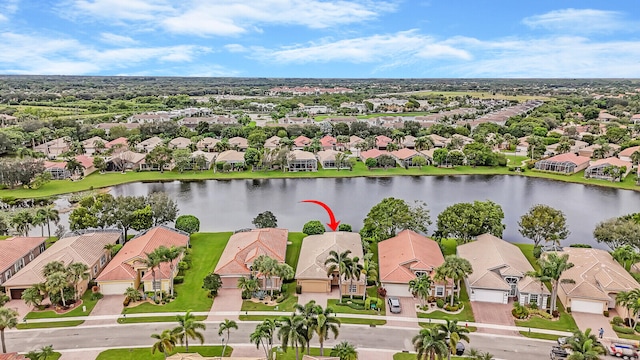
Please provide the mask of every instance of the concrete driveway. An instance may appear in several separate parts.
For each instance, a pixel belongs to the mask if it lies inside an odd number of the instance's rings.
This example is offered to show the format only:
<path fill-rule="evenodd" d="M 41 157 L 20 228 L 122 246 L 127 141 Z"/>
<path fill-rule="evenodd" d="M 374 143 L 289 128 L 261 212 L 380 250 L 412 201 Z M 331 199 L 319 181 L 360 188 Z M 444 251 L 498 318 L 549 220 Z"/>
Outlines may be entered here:
<path fill-rule="evenodd" d="M 91 311 L 90 315 L 94 316 L 103 315 L 117 315 L 121 313 L 123 308 L 124 295 L 106 295 L 97 302 L 93 310 Z M 112 324 L 116 323 L 117 319 L 100 319 L 98 320 L 87 320 L 83 325 L 89 326 L 90 325 L 97 325 Z"/>
<path fill-rule="evenodd" d="M 513 303 L 503 304 L 483 302 L 471 302 L 473 312 L 476 322 L 493 324 L 515 326 L 514 318 L 511 313 L 513 307 Z M 478 332 L 506 335 L 520 335 L 519 333 L 514 331 L 483 328 L 478 328 Z"/>
<path fill-rule="evenodd" d="M 403 318 L 408 318 L 413 319 L 413 321 L 393 320 L 387 320 L 387 326 L 401 326 L 405 327 L 410 326 L 414 326 L 418 327 L 418 321 L 417 317 L 416 306 L 419 302 L 418 300 L 412 297 L 398 297 L 401 307 L 401 313 L 391 313 L 389 308 L 388 301 L 385 305 L 386 312 L 386 316 L 390 317 Z M 387 297 L 383 300 L 387 301 Z"/>
<path fill-rule="evenodd" d="M 591 333 L 597 335 L 600 328 L 604 328 L 604 339 L 617 339 L 618 337 L 616 333 L 613 330 L 609 322 L 613 317 L 618 315 L 613 311 L 609 318 L 605 317 L 601 314 L 595 314 L 576 312 L 572 312 L 571 314 L 580 330 L 584 331 L 588 328 L 592 329 Z"/>
<path fill-rule="evenodd" d="M 24 301 L 20 299 L 14 299 L 6 303 L 4 307 L 17 311 L 19 315 L 19 319 L 22 319 L 28 313 L 31 311 L 31 307 L 27 305 L 26 305 Z"/>
<path fill-rule="evenodd" d="M 339 293 L 336 287 L 331 293 L 303 293 L 298 295 L 298 304 L 304 305 L 313 300 L 319 305 L 321 305 L 324 309 L 327 305 L 327 299 L 339 299 Z"/>
<path fill-rule="evenodd" d="M 225 319 L 238 320 L 238 316 L 236 315 L 225 314 L 225 312 L 237 312 L 241 311 L 242 304 L 241 291 L 240 289 L 220 289 L 217 296 L 215 297 L 213 305 L 209 313 L 207 320 L 212 321 L 220 321 Z"/>

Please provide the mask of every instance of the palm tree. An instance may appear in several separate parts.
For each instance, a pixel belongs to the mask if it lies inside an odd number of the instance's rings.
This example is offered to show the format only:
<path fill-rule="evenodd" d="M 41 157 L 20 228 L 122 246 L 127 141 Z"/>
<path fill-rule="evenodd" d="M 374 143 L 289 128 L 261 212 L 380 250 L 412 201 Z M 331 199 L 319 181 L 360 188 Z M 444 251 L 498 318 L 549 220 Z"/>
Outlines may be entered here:
<path fill-rule="evenodd" d="M 469 342 L 470 340 L 468 335 L 469 331 L 466 327 L 462 327 L 457 325 L 457 320 L 453 320 L 445 319 L 446 323 L 442 324 L 438 324 L 438 329 L 443 332 L 447 334 L 449 338 L 449 345 L 448 343 L 450 353 L 455 353 L 457 343 L 461 341 Z"/>
<path fill-rule="evenodd" d="M 17 232 L 22 235 L 27 236 L 33 222 L 33 217 L 28 210 L 23 210 L 18 212 L 12 216 L 10 222 Z"/>
<path fill-rule="evenodd" d="M 551 311 L 556 310 L 556 305 L 558 286 L 560 282 L 560 278 L 563 273 L 574 266 L 574 264 L 568 261 L 568 254 L 560 255 L 554 252 L 551 252 L 537 260 L 540 266 L 540 270 L 526 273 L 525 276 L 529 276 L 541 281 L 550 281 L 552 286 L 551 303 Z M 562 283 L 572 283 L 575 281 L 571 279 L 563 279 Z"/>
<path fill-rule="evenodd" d="M 253 297 L 253 293 L 257 291 L 259 288 L 259 284 L 257 279 L 253 278 L 246 277 L 242 276 L 238 281 L 237 284 L 237 288 L 242 290 L 242 292 L 248 294 L 250 298 L 252 295 Z"/>
<path fill-rule="evenodd" d="M 136 289 L 132 287 L 128 287 L 125 291 L 123 295 L 124 295 L 134 302 L 139 300 L 141 299 L 141 295 L 139 291 Z"/>
<path fill-rule="evenodd" d="M 60 261 L 51 261 L 44 266 L 42 270 L 42 274 L 45 278 L 54 273 L 59 272 L 65 272 L 66 270 L 64 263 Z"/>
<path fill-rule="evenodd" d="M 378 274 L 377 269 L 377 263 L 372 260 L 373 256 L 373 252 L 367 252 L 364 256 L 364 260 L 363 264 L 362 273 L 365 277 L 365 284 L 367 284 L 369 280 L 373 280 L 377 283 L 377 278 Z M 365 291 L 364 293 L 366 301 L 366 296 L 367 292 Z"/>
<path fill-rule="evenodd" d="M 432 139 L 430 137 L 426 136 L 423 136 L 416 138 L 415 143 L 416 150 L 420 151 L 423 150 L 428 150 L 434 147 L 434 143 Z"/>
<path fill-rule="evenodd" d="M 53 357 L 54 354 L 53 345 L 50 345 L 46 346 L 42 346 L 38 354 L 38 360 L 45 360 L 49 358 L 49 357 Z"/>
<path fill-rule="evenodd" d="M 168 353 L 172 352 L 175 347 L 177 340 L 176 335 L 172 331 L 167 329 L 160 334 L 152 334 L 151 337 L 158 340 L 152 347 L 151 352 L 154 355 L 156 351 L 164 353 L 165 360 L 168 356 Z"/>
<path fill-rule="evenodd" d="M 630 291 L 623 291 L 619 292 L 616 296 L 616 304 L 621 305 L 625 307 L 627 311 L 627 316 L 630 320 L 631 329 L 635 328 L 635 324 L 637 323 L 638 314 L 640 313 L 640 289 L 634 289 Z M 633 317 L 631 316 L 633 313 Z"/>
<path fill-rule="evenodd" d="M 188 352 L 189 342 L 188 343 L 189 338 L 196 340 L 200 340 L 201 344 L 205 343 L 204 342 L 204 335 L 197 330 L 206 330 L 206 326 L 204 323 L 197 321 L 195 317 L 190 311 L 186 311 L 185 315 L 176 315 L 176 318 L 179 325 L 175 328 L 173 330 L 174 333 L 180 341 L 181 344 L 184 343 L 186 352 Z"/>
<path fill-rule="evenodd" d="M 260 255 L 254 260 L 253 265 L 253 270 L 258 272 L 264 279 L 264 283 L 265 289 L 268 282 L 270 285 L 270 296 L 273 297 L 273 286 L 272 277 L 275 275 L 276 269 L 278 266 L 278 261 L 266 255 Z"/>
<path fill-rule="evenodd" d="M 222 336 L 226 331 L 226 341 L 224 344 L 223 350 L 222 352 L 222 356 L 224 356 L 226 352 L 226 348 L 230 338 L 230 332 L 233 328 L 233 330 L 238 330 L 238 326 L 236 322 L 232 320 L 226 319 L 224 321 L 220 323 L 218 333 L 218 335 L 222 337 Z"/>
<path fill-rule="evenodd" d="M 44 237 L 44 225 L 47 221 L 43 213 L 44 208 L 41 208 L 37 210 L 35 214 L 32 218 L 32 225 L 41 227 L 41 237 Z"/>
<path fill-rule="evenodd" d="M 304 318 L 300 315 L 293 314 L 289 317 L 284 317 L 280 319 L 280 327 L 277 335 L 281 342 L 283 351 L 287 351 L 288 346 L 291 346 L 295 348 L 296 356 L 296 360 L 299 360 L 299 349 L 300 345 L 303 349 L 307 344 L 306 335 L 306 330 L 304 324 Z"/>
<path fill-rule="evenodd" d="M 441 266 L 436 269 L 436 274 L 435 278 L 440 280 L 451 279 L 456 282 L 458 299 L 460 297 L 461 285 L 461 280 L 474 272 L 469 261 L 454 255 L 449 255 L 445 257 L 445 262 Z M 451 299 L 451 306 L 453 306 L 453 293 Z"/>
<path fill-rule="evenodd" d="M 346 154 L 342 152 L 338 152 L 335 156 L 335 165 L 338 171 L 340 171 L 341 168 L 345 161 L 347 157 L 347 155 Z"/>
<path fill-rule="evenodd" d="M 325 266 L 328 265 L 327 270 L 327 276 L 333 276 L 336 271 L 338 274 L 339 298 L 342 303 L 342 281 L 343 275 L 346 279 L 346 275 L 351 272 L 352 264 L 352 260 L 349 255 L 351 254 L 351 250 L 346 250 L 342 253 L 338 253 L 334 250 L 331 250 L 328 257 L 325 262 Z"/>
<path fill-rule="evenodd" d="M 162 261 L 161 257 L 159 255 L 156 251 L 149 253 L 145 253 L 146 257 L 140 260 L 143 265 L 152 272 L 152 288 L 154 292 L 154 298 L 158 291 L 156 287 L 156 274 L 155 269 L 159 266 Z"/>
<path fill-rule="evenodd" d="M 266 319 L 261 323 L 257 325 L 253 333 L 250 334 L 250 341 L 255 344 L 258 349 L 261 344 L 265 352 L 265 359 L 271 359 L 273 340 L 275 333 L 276 328 L 278 324 L 275 320 L 271 319 Z"/>
<path fill-rule="evenodd" d="M 347 269 L 346 277 L 349 278 L 350 284 L 350 289 L 353 284 L 353 280 L 358 280 L 362 277 L 364 268 L 362 262 L 361 264 L 358 257 L 353 257 L 351 260 L 350 265 Z M 350 298 L 353 299 L 353 294 L 350 290 Z M 365 283 L 365 294 L 366 292 L 366 281 Z"/>
<path fill-rule="evenodd" d="M 640 254 L 630 245 L 625 245 L 617 248 L 611 253 L 612 257 L 626 269 L 629 271 L 631 265 L 640 260 Z"/>
<path fill-rule="evenodd" d="M 338 357 L 341 360 L 357 360 L 358 356 L 357 352 L 354 346 L 350 343 L 346 341 L 342 341 L 333 347 L 330 353 L 330 356 Z"/>
<path fill-rule="evenodd" d="M 295 304 L 294 307 L 296 314 L 302 316 L 304 329 L 305 343 L 310 344 L 317 326 L 316 318 L 319 314 L 324 312 L 321 306 L 317 304 L 315 300 L 312 300 L 304 305 L 299 304 Z M 307 351 L 310 356 L 310 347 L 307 347 Z"/>
<path fill-rule="evenodd" d="M 448 351 L 448 346 L 445 340 L 446 334 L 435 328 L 425 328 L 420 330 L 419 334 L 412 339 L 412 342 L 417 353 L 417 360 L 431 360 L 437 358 L 435 357 L 441 358 L 447 355 Z"/>
<path fill-rule="evenodd" d="M 319 339 L 320 347 L 320 354 L 324 354 L 324 340 L 327 340 L 329 338 L 329 334 L 332 333 L 335 340 L 339 334 L 339 328 L 341 324 L 340 320 L 334 316 L 334 311 L 330 306 L 323 310 L 319 305 L 319 310 L 322 310 L 317 315 L 314 320 L 314 325 L 313 327 L 318 335 Z"/>
<path fill-rule="evenodd" d="M 86 264 L 78 262 L 69 264 L 67 268 L 67 272 L 71 281 L 74 285 L 74 288 L 76 292 L 75 295 L 76 301 L 80 296 L 78 286 L 80 280 L 88 280 L 90 276 L 89 268 Z"/>
<path fill-rule="evenodd" d="M 4 307 L 0 307 L 0 340 L 2 344 L 2 349 L 3 353 L 6 353 L 5 334 L 4 332 L 6 328 L 10 329 L 17 327 L 17 319 L 19 315 L 17 311 Z"/>
<path fill-rule="evenodd" d="M 35 285 L 31 287 L 24 290 L 22 294 L 21 298 L 27 306 L 32 306 L 39 307 L 43 301 L 43 297 L 42 293 L 38 287 Z"/>
<path fill-rule="evenodd" d="M 61 299 L 63 307 L 66 307 L 66 302 L 64 296 L 64 290 L 69 284 L 68 278 L 66 272 L 56 272 L 49 275 L 46 280 L 45 285 L 47 289 L 47 292 L 51 293 L 56 292 L 60 292 Z"/>
<path fill-rule="evenodd" d="M 42 213 L 47 223 L 48 237 L 51 237 L 51 234 L 50 227 L 52 221 L 56 226 L 58 224 L 60 220 L 59 211 L 55 209 L 52 207 L 48 207 L 40 209 L 39 208 L 38 212 L 42 211 Z"/>
<path fill-rule="evenodd" d="M 71 158 L 67 160 L 66 168 L 72 175 L 77 174 L 81 174 L 81 173 L 85 168 L 79 161 L 74 158 Z"/>
<path fill-rule="evenodd" d="M 632 162 L 633 165 L 638 165 L 640 162 L 640 150 L 638 150 L 631 154 L 630 158 Z"/>
<path fill-rule="evenodd" d="M 417 277 L 409 281 L 408 285 L 409 287 L 409 291 L 420 299 L 421 306 L 424 307 L 424 303 L 431 293 L 432 280 L 430 276 L 425 274 Z"/>
<path fill-rule="evenodd" d="M 575 331 L 573 336 L 569 338 L 564 347 L 571 350 L 571 353 L 567 359 L 568 360 L 599 360 L 601 355 L 605 353 L 605 349 L 599 342 L 595 335 L 591 333 L 591 329 L 587 328 L 584 333 L 579 330 Z"/>
<path fill-rule="evenodd" d="M 168 263 L 171 271 L 170 282 L 170 295 L 173 296 L 174 288 L 173 280 L 174 280 L 173 274 L 174 270 L 174 261 L 181 256 L 185 249 L 184 247 L 172 245 L 170 248 L 168 248 L 161 246 L 159 251 L 162 261 Z"/>
<path fill-rule="evenodd" d="M 279 265 L 275 268 L 274 275 L 281 279 L 281 287 L 283 282 L 291 279 L 295 276 L 295 272 L 293 268 L 289 265 L 285 263 L 281 263 L 283 264 L 277 264 Z"/>

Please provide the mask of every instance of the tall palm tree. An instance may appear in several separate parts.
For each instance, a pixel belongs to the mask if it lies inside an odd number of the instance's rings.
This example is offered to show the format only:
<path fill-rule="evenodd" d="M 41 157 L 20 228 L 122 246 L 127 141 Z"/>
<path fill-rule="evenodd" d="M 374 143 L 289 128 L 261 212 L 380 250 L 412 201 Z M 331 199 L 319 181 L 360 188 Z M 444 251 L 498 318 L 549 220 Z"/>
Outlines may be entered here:
<path fill-rule="evenodd" d="M 184 343 L 186 352 L 188 352 L 189 342 L 188 343 L 189 338 L 196 340 L 199 340 L 202 345 L 204 342 L 204 335 L 197 330 L 206 330 L 206 326 L 204 323 L 197 321 L 194 315 L 193 315 L 190 310 L 183 315 L 176 315 L 176 319 L 179 325 L 175 328 L 173 330 L 174 333 L 180 341 L 181 344 Z"/>
<path fill-rule="evenodd" d="M 17 311 L 4 307 L 0 307 L 0 340 L 2 344 L 2 349 L 3 353 L 6 353 L 5 334 L 4 332 L 6 328 L 10 329 L 17 327 L 17 320 L 19 315 Z"/>
<path fill-rule="evenodd" d="M 266 289 L 267 283 L 270 283 L 270 296 L 273 297 L 273 287 L 272 278 L 275 274 L 278 265 L 278 261 L 266 255 L 259 255 L 254 261 L 252 266 L 255 271 L 264 278 L 264 284 Z"/>
<path fill-rule="evenodd" d="M 540 266 L 540 270 L 526 273 L 525 276 L 529 276 L 541 281 L 550 281 L 552 286 L 551 303 L 551 311 L 556 310 L 556 304 L 558 287 L 560 282 L 560 278 L 565 271 L 573 267 L 575 264 L 568 262 L 568 254 L 558 255 L 559 253 L 551 252 L 537 260 Z M 562 283 L 572 283 L 575 281 L 571 279 L 563 279 Z"/>
<path fill-rule="evenodd" d="M 450 353 L 455 353 L 457 343 L 461 341 L 469 342 L 470 340 L 468 335 L 469 331 L 466 327 L 462 327 L 457 325 L 457 320 L 453 320 L 445 319 L 446 323 L 442 324 L 438 324 L 438 329 L 443 332 L 448 334 L 449 340 L 449 345 L 448 343 Z"/>
<path fill-rule="evenodd" d="M 51 232 L 50 227 L 52 221 L 56 226 L 58 224 L 60 220 L 59 211 L 55 209 L 52 207 L 47 207 L 39 210 L 40 211 L 42 210 L 47 223 L 48 237 L 51 237 Z"/>
<path fill-rule="evenodd" d="M 306 333 L 305 335 L 306 330 L 304 324 L 304 318 L 300 315 L 293 314 L 290 316 L 281 318 L 279 322 L 280 326 L 277 335 L 281 342 L 283 350 L 286 352 L 289 346 L 295 347 L 296 360 L 299 360 L 299 347 L 303 347 L 307 346 Z"/>
<path fill-rule="evenodd" d="M 630 291 L 623 291 L 619 292 L 616 296 L 616 304 L 624 306 L 627 311 L 627 316 L 630 320 L 631 329 L 635 328 L 635 325 L 637 322 L 638 315 L 640 314 L 640 289 L 634 289 Z"/>
<path fill-rule="evenodd" d="M 436 274 L 435 278 L 439 280 L 451 279 L 456 282 L 457 290 L 457 296 L 460 297 L 461 285 L 461 280 L 473 272 L 472 266 L 468 260 L 459 257 L 455 255 L 449 255 L 445 257 L 445 262 L 441 266 L 436 269 Z M 453 306 L 453 293 L 451 299 L 451 306 Z"/>
<path fill-rule="evenodd" d="M 615 249 L 612 253 L 612 257 L 626 269 L 629 271 L 631 265 L 640 260 L 640 254 L 630 245 L 624 245 Z"/>
<path fill-rule="evenodd" d="M 341 360 L 358 360 L 358 354 L 354 346 L 350 343 L 346 341 L 342 341 L 334 346 L 330 352 L 330 356 L 338 357 Z"/>
<path fill-rule="evenodd" d="M 160 334 L 152 334 L 151 337 L 158 340 L 158 341 L 153 344 L 151 351 L 153 355 L 156 351 L 164 353 L 165 360 L 167 358 L 169 353 L 172 352 L 175 347 L 177 340 L 176 335 L 172 331 L 167 329 Z"/>
<path fill-rule="evenodd" d="M 42 270 L 42 274 L 45 278 L 54 273 L 59 272 L 65 272 L 66 270 L 64 263 L 60 261 L 51 261 L 44 266 Z"/>
<path fill-rule="evenodd" d="M 593 334 L 591 334 L 591 329 L 587 328 L 584 333 L 578 329 L 571 338 L 570 337 L 564 347 L 571 350 L 571 353 L 567 359 L 568 360 L 599 360 L 605 352 L 604 348 L 598 341 L 597 337 Z"/>
<path fill-rule="evenodd" d="M 342 279 L 351 271 L 352 265 L 352 260 L 350 256 L 351 252 L 350 250 L 346 250 L 342 253 L 338 253 L 334 250 L 330 250 L 329 256 L 326 260 L 324 266 L 329 265 L 327 268 L 327 276 L 332 276 L 336 271 L 338 274 L 339 301 L 342 302 Z"/>
<path fill-rule="evenodd" d="M 171 271 L 171 275 L 169 280 L 170 282 L 170 295 L 173 296 L 174 288 L 173 280 L 174 280 L 173 274 L 174 270 L 174 261 L 180 257 L 185 250 L 185 247 L 172 245 L 170 248 L 168 248 L 161 246 L 159 251 L 162 261 L 168 263 Z"/>
<path fill-rule="evenodd" d="M 358 257 L 353 257 L 351 260 L 350 265 L 347 270 L 346 275 L 348 279 L 349 277 L 350 289 L 353 284 L 353 280 L 359 281 L 363 275 L 363 264 L 360 262 Z M 350 292 L 350 298 L 353 299 L 353 294 L 354 293 Z M 365 283 L 365 294 L 366 292 L 366 281 Z"/>
<path fill-rule="evenodd" d="M 322 306 L 318 305 L 315 300 L 312 300 L 307 303 L 303 305 L 299 304 L 295 304 L 294 307 L 296 314 L 302 316 L 304 329 L 304 333 L 305 339 L 307 344 L 310 344 L 317 326 L 316 318 L 319 314 L 323 312 Z M 310 356 L 310 347 L 307 347 L 307 351 Z"/>
<path fill-rule="evenodd" d="M 64 296 L 64 290 L 69 284 L 68 277 L 65 272 L 56 272 L 49 275 L 46 280 L 45 284 L 48 293 L 60 292 L 61 300 L 64 307 L 66 307 L 66 302 Z"/>
<path fill-rule="evenodd" d="M 32 225 L 41 227 L 41 237 L 44 237 L 44 226 L 47 221 L 43 212 L 44 210 L 45 209 L 41 208 L 37 210 L 35 214 L 32 218 Z"/>
<path fill-rule="evenodd" d="M 328 307 L 319 313 L 318 313 L 314 320 L 314 328 L 319 338 L 320 348 L 320 354 L 324 354 L 324 340 L 328 340 L 330 333 L 334 336 L 335 340 L 339 334 L 339 328 L 341 324 L 340 320 L 334 316 L 334 310 L 330 307 Z"/>
<path fill-rule="evenodd" d="M 446 333 L 444 333 L 438 329 L 434 328 L 425 328 L 420 330 L 419 334 L 415 336 L 412 340 L 417 356 L 417 360 L 431 360 L 437 358 L 435 357 L 441 358 L 447 355 L 448 349 L 445 338 L 446 338 Z"/>
<path fill-rule="evenodd" d="M 425 274 L 426 275 L 421 275 L 409 281 L 408 286 L 411 293 L 416 295 L 420 300 L 421 306 L 425 305 L 424 303 L 431 293 L 432 280 L 431 277 Z"/>
<path fill-rule="evenodd" d="M 80 296 L 78 286 L 81 280 L 88 280 L 90 276 L 89 268 L 86 264 L 79 262 L 75 262 L 68 265 L 66 270 L 70 279 L 74 286 L 75 291 L 75 295 L 76 301 Z"/>
<path fill-rule="evenodd" d="M 150 253 L 145 253 L 146 257 L 140 260 L 143 265 L 152 272 L 152 287 L 154 292 L 154 296 L 158 294 L 158 289 L 156 289 L 156 268 L 159 267 L 162 260 L 158 253 L 154 251 Z"/>
<path fill-rule="evenodd" d="M 369 280 L 373 280 L 377 283 L 378 272 L 377 271 L 377 263 L 373 259 L 373 252 L 367 252 L 364 256 L 364 260 L 363 264 L 362 273 L 365 277 L 365 286 Z M 365 289 L 365 301 L 367 293 Z"/>
<path fill-rule="evenodd" d="M 250 298 L 250 296 L 259 289 L 259 284 L 257 279 L 243 276 L 238 280 L 237 284 L 237 288 L 242 290 L 242 292 L 248 294 Z"/>
<path fill-rule="evenodd" d="M 274 275 L 281 279 L 281 287 L 283 282 L 294 278 L 295 274 L 295 272 L 293 268 L 289 265 L 285 263 L 281 263 L 283 264 L 277 264 L 279 265 L 275 268 Z"/>
<path fill-rule="evenodd" d="M 265 359 L 271 359 L 272 350 L 273 344 L 273 338 L 278 324 L 275 320 L 271 319 L 267 319 L 258 324 L 255 329 L 250 335 L 250 341 L 255 344 L 257 348 L 263 347 L 265 354 Z"/>
<path fill-rule="evenodd" d="M 231 330 L 238 330 L 238 327 L 237 323 L 233 320 L 225 319 L 224 321 L 220 323 L 218 333 L 219 336 L 222 336 L 226 331 L 226 342 L 225 342 L 223 347 L 222 356 L 225 356 L 227 344 L 229 343 L 230 335 Z"/>
<path fill-rule="evenodd" d="M 17 232 L 22 235 L 27 236 L 33 222 L 33 217 L 28 210 L 23 210 L 14 214 L 11 218 L 10 222 Z"/>

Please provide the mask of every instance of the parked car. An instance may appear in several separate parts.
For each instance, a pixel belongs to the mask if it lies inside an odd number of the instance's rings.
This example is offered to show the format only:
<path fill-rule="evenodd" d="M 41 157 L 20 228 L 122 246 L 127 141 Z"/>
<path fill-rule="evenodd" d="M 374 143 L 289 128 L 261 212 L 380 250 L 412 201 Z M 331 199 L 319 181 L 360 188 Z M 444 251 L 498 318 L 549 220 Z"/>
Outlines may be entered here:
<path fill-rule="evenodd" d="M 389 297 L 388 300 L 389 308 L 391 313 L 401 313 L 401 306 L 398 298 L 393 297 Z"/>
<path fill-rule="evenodd" d="M 563 348 L 559 346 L 554 346 L 551 350 L 550 355 L 550 359 L 552 360 L 556 360 L 556 359 L 560 360 L 565 359 L 569 356 L 569 353 Z"/>
<path fill-rule="evenodd" d="M 619 357 L 626 360 L 633 359 L 638 359 L 638 351 L 636 347 L 632 345 L 622 344 L 616 343 L 612 343 L 608 349 L 609 354 L 613 356 Z"/>
<path fill-rule="evenodd" d="M 462 356 L 464 354 L 465 348 L 464 344 L 462 342 L 458 342 L 456 345 L 456 356 Z"/>

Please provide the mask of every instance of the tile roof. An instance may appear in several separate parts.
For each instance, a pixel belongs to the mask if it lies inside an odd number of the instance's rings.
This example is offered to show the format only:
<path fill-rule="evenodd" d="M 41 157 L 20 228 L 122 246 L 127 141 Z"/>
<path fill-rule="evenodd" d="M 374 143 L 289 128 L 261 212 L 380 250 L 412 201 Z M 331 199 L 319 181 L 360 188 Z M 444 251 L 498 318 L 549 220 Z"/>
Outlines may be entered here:
<path fill-rule="evenodd" d="M 14 263 L 34 249 L 38 247 L 47 240 L 45 237 L 11 237 L 0 241 L 0 271 L 8 268 L 14 265 Z"/>
<path fill-rule="evenodd" d="M 300 150 L 294 150 L 290 152 L 291 156 L 293 156 L 294 160 L 314 160 L 316 159 L 315 155 L 311 152 Z"/>
<path fill-rule="evenodd" d="M 245 153 L 234 150 L 228 150 L 219 154 L 216 159 L 217 162 L 242 163 L 244 163 L 244 154 Z"/>
<path fill-rule="evenodd" d="M 250 271 L 247 265 L 252 263 L 259 256 L 264 254 L 282 263 L 285 261 L 288 233 L 288 229 L 266 228 L 261 229 L 254 229 L 248 232 L 240 232 L 231 236 L 221 256 L 215 269 L 215 273 L 222 275 L 248 275 Z"/>
<path fill-rule="evenodd" d="M 47 263 L 54 261 L 60 261 L 67 265 L 73 262 L 81 262 L 89 266 L 93 266 L 100 258 L 105 253 L 104 246 L 108 244 L 114 244 L 122 237 L 122 233 L 118 230 L 108 231 L 102 231 L 90 232 L 80 235 L 72 236 L 60 239 L 53 244 L 44 252 L 27 265 L 15 275 L 4 283 L 3 285 L 7 287 L 25 286 L 27 287 L 45 280 L 42 274 L 42 270 Z"/>
<path fill-rule="evenodd" d="M 8 353 L 0 354 L 0 360 L 27 360 L 27 358 L 17 353 L 13 352 L 14 353 Z"/>
<path fill-rule="evenodd" d="M 574 164 L 578 166 L 582 164 L 587 163 L 590 161 L 590 157 L 579 156 L 573 153 L 563 153 L 565 154 L 561 154 L 545 159 L 545 161 L 560 162 L 569 162 Z"/>
<path fill-rule="evenodd" d="M 228 141 L 231 146 L 236 146 L 240 148 L 244 148 L 248 147 L 248 140 L 244 138 L 240 137 L 233 137 L 228 140 Z"/>
<path fill-rule="evenodd" d="M 396 150 L 391 152 L 391 156 L 392 155 L 398 159 L 403 160 L 408 159 L 419 154 L 416 150 L 405 148 L 401 148 L 403 149 Z"/>
<path fill-rule="evenodd" d="M 377 159 L 379 156 L 384 155 L 389 155 L 389 153 L 385 151 L 383 151 L 376 149 L 369 149 L 371 150 L 364 151 L 360 153 L 360 157 L 365 161 L 369 158 L 372 158 Z"/>
<path fill-rule="evenodd" d="M 337 231 L 339 232 L 329 232 L 319 235 L 314 235 L 308 236 L 303 239 L 296 271 L 295 279 L 319 279 L 326 280 L 328 279 L 326 267 L 324 263 L 329 256 L 329 252 L 333 250 L 340 253 L 346 250 L 351 250 L 351 257 L 358 257 L 361 263 L 363 260 L 363 250 L 360 235 L 357 233 Z"/>
<path fill-rule="evenodd" d="M 383 135 L 378 135 L 380 136 L 376 136 L 375 140 L 376 146 L 383 146 L 385 147 L 394 140 L 388 137 Z"/>
<path fill-rule="evenodd" d="M 341 153 L 341 152 L 334 150 L 328 149 L 330 150 L 324 150 L 320 151 L 316 154 L 318 159 L 322 162 L 327 161 L 335 161 L 335 158 L 337 154 Z"/>
<path fill-rule="evenodd" d="M 640 287 L 638 283 L 620 264 L 616 262 L 608 252 L 603 250 L 597 249 L 575 248 L 566 247 L 559 254 L 569 254 L 569 261 L 575 265 L 563 273 L 560 280 L 571 279 L 576 283 L 560 283 L 560 286 L 568 296 L 573 297 L 610 300 L 609 293 L 616 293 L 622 291 L 628 291 Z"/>
<path fill-rule="evenodd" d="M 604 165 L 608 165 L 622 167 L 626 167 L 627 169 L 631 169 L 632 165 L 632 163 L 627 161 L 622 160 L 616 157 L 608 157 L 610 158 L 596 160 L 590 163 L 590 167 Z"/>
<path fill-rule="evenodd" d="M 110 148 L 114 147 L 115 145 L 119 145 L 128 146 L 128 142 L 127 138 L 123 137 L 120 137 L 105 143 L 105 148 L 109 149 Z"/>
<path fill-rule="evenodd" d="M 634 152 L 639 151 L 640 151 L 640 146 L 634 146 L 625 149 L 619 152 L 618 156 L 625 156 L 630 157 Z"/>
<path fill-rule="evenodd" d="M 402 283 L 406 283 L 416 277 L 414 271 L 418 270 L 431 271 L 444 263 L 444 257 L 437 242 L 427 237 L 410 230 L 404 230 L 396 236 L 378 243 L 379 255 L 380 281 L 385 282 Z"/>
<path fill-rule="evenodd" d="M 327 135 L 320 139 L 321 146 L 326 147 L 335 146 L 337 142 L 336 138 L 335 138 L 331 136 Z"/>
<path fill-rule="evenodd" d="M 301 147 L 309 145 L 311 143 L 311 139 L 305 136 L 301 135 L 299 136 L 293 140 L 295 146 Z"/>
<path fill-rule="evenodd" d="M 104 269 L 96 279 L 98 281 L 130 280 L 136 278 L 136 272 L 132 266 L 137 260 L 146 258 L 146 254 L 151 253 L 160 246 L 164 246 L 168 248 L 172 246 L 180 247 L 181 246 L 186 247 L 189 243 L 189 235 L 181 231 L 163 226 L 157 226 L 143 233 L 128 241 Z M 170 272 L 170 268 L 167 262 L 160 266 L 160 272 L 166 275 Z"/>

